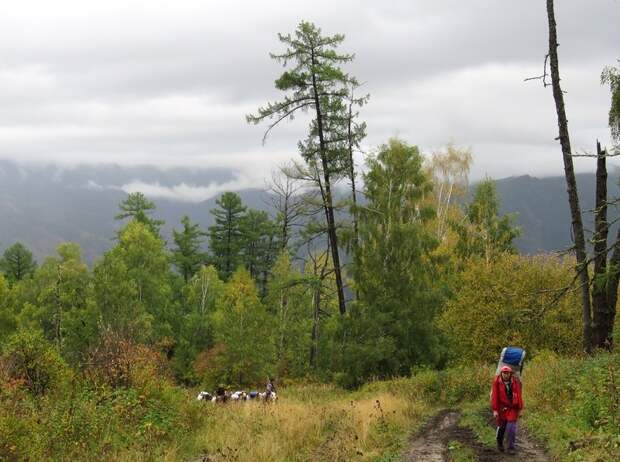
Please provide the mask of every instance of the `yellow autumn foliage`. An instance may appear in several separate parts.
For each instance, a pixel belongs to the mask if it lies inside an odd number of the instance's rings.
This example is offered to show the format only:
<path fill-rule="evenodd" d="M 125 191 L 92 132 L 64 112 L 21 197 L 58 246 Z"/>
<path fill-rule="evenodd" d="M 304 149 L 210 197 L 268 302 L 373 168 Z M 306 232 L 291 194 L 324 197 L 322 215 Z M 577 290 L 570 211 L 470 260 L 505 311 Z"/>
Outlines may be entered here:
<path fill-rule="evenodd" d="M 488 263 L 480 259 L 471 259 L 457 279 L 453 289 L 454 295 L 446 305 L 438 320 L 438 324 L 450 343 L 451 350 L 460 361 L 494 361 L 503 347 L 509 345 L 522 346 L 530 355 L 542 350 L 550 350 L 560 354 L 571 354 L 580 350 L 582 329 L 581 324 L 581 310 L 576 288 L 564 289 L 570 286 L 574 276 L 574 263 L 570 260 L 545 255 L 527 256 L 506 254 Z"/>

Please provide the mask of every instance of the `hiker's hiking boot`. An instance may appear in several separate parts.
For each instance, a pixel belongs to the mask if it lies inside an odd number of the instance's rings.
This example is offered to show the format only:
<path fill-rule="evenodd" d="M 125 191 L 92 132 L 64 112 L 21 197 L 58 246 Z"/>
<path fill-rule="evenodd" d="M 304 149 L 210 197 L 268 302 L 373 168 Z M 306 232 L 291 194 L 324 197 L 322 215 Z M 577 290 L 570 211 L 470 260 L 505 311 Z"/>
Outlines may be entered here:
<path fill-rule="evenodd" d="M 502 442 L 498 441 L 497 443 L 497 447 L 498 451 L 503 452 L 505 451 L 504 447 Z"/>
<path fill-rule="evenodd" d="M 515 448 L 508 448 L 507 453 L 510 455 L 516 455 L 517 453 L 517 452 Z"/>

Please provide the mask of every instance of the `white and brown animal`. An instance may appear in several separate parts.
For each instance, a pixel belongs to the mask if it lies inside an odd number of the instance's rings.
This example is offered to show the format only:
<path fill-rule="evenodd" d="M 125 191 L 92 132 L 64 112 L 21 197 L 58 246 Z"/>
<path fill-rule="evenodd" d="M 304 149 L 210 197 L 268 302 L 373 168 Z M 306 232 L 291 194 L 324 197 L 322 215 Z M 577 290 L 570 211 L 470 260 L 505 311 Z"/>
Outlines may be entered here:
<path fill-rule="evenodd" d="M 209 402 L 213 401 L 214 397 L 213 395 L 206 391 L 202 391 L 198 393 L 197 400 L 202 401 L 209 401 Z"/>
<path fill-rule="evenodd" d="M 246 401 L 247 397 L 247 393 L 244 391 L 239 390 L 232 393 L 230 397 L 231 401 L 236 401 L 234 402 L 242 401 Z"/>
<path fill-rule="evenodd" d="M 268 394 L 266 392 L 262 392 L 258 394 L 258 398 L 262 401 L 271 402 L 276 402 L 278 398 L 276 392 L 272 392 Z"/>

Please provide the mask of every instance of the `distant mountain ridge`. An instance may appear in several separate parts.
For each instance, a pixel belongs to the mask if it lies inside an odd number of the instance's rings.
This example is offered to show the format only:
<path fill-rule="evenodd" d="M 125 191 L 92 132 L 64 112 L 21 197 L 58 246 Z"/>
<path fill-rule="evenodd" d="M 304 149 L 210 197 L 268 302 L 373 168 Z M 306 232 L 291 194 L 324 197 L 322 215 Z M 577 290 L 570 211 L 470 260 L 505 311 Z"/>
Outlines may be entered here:
<path fill-rule="evenodd" d="M 39 262 L 47 255 L 54 255 L 58 243 L 70 241 L 80 244 L 87 262 L 92 262 L 112 246 L 116 230 L 122 226 L 122 222 L 113 219 L 119 211 L 118 204 L 128 196 L 121 186 L 136 182 L 172 187 L 183 183 L 201 187 L 224 183 L 233 179 L 230 171 L 218 169 L 173 169 L 161 170 L 151 167 L 122 167 L 110 165 L 88 166 L 66 169 L 53 166 L 25 166 L 0 161 L 0 251 L 17 241 L 21 241 L 32 250 Z M 213 224 L 209 210 L 215 207 L 216 196 L 201 202 L 183 202 L 178 200 L 150 197 L 156 204 L 155 216 L 166 221 L 162 231 L 162 236 L 170 242 L 173 228 L 180 229 L 180 219 L 186 214 L 205 228 Z M 246 205 L 256 208 L 265 208 L 262 191 L 254 189 L 238 191 Z"/>
<path fill-rule="evenodd" d="M 80 243 L 87 261 L 92 262 L 112 246 L 115 231 L 123 224 L 113 218 L 118 212 L 118 204 L 127 196 L 122 186 L 136 182 L 170 188 L 183 184 L 198 188 L 226 184 L 234 179 L 231 171 L 220 169 L 199 169 L 179 168 L 163 170 L 152 167 L 122 167 L 111 165 L 87 166 L 65 169 L 54 166 L 24 166 L 0 160 L 0 251 L 17 241 L 21 241 L 31 249 L 40 262 L 46 255 L 54 255 L 57 244 L 68 241 Z M 570 244 L 570 218 L 564 177 L 535 178 L 527 175 L 496 180 L 503 213 L 516 213 L 517 223 L 523 230 L 516 243 L 520 251 L 526 253 L 547 252 L 567 248 Z M 157 204 L 156 216 L 166 222 L 162 231 L 164 238 L 170 241 L 172 228 L 179 229 L 182 216 L 186 214 L 205 228 L 212 224 L 210 210 L 216 206 L 217 195 L 201 202 L 184 202 L 169 198 L 149 197 Z M 595 174 L 579 174 L 577 178 L 582 210 L 594 208 Z M 237 190 L 248 207 L 267 210 L 268 195 L 259 189 Z M 608 184 L 610 197 L 620 196 L 616 175 L 610 174 Z M 592 215 L 585 214 L 586 227 L 592 229 Z M 609 213 L 610 218 L 617 216 L 620 212 L 611 207 Z"/>
<path fill-rule="evenodd" d="M 517 213 L 517 224 L 522 228 L 522 235 L 515 241 L 520 252 L 531 254 L 541 252 L 549 252 L 565 249 L 571 246 L 571 223 L 566 184 L 564 176 L 537 178 L 527 175 L 497 180 L 497 187 L 501 200 L 501 213 Z M 595 205 L 595 173 L 584 173 L 576 175 L 581 209 L 585 211 L 583 217 L 586 236 L 591 238 L 591 232 L 594 228 L 593 213 L 588 211 L 593 210 Z M 608 172 L 608 198 L 620 197 L 617 172 Z M 620 215 L 620 208 L 611 205 L 608 209 L 609 221 Z M 611 226 L 610 239 L 616 235 L 617 226 Z"/>

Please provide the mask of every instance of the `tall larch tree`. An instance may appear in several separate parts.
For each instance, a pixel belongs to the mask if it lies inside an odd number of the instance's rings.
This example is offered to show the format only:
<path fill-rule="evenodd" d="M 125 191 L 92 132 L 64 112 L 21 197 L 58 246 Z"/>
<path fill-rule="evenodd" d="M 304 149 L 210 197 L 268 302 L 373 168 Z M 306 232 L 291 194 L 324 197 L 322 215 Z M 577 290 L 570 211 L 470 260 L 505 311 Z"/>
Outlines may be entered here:
<path fill-rule="evenodd" d="M 115 219 L 120 220 L 128 218 L 135 220 L 147 226 L 152 233 L 159 238 L 160 227 L 164 224 L 163 220 L 153 218 L 152 215 L 156 207 L 154 203 L 146 198 L 144 194 L 140 192 L 129 193 L 127 198 L 122 202 L 119 205 L 121 212 L 115 216 Z"/>
<path fill-rule="evenodd" d="M 294 34 L 278 34 L 279 40 L 286 46 L 286 50 L 279 54 L 273 53 L 270 57 L 286 66 L 291 65 L 275 82 L 275 87 L 287 94 L 282 101 L 269 103 L 265 106 L 258 109 L 257 115 L 247 115 L 247 121 L 255 124 L 271 119 L 265 138 L 273 128 L 283 121 L 291 118 L 300 111 L 311 111 L 313 115 L 310 124 L 308 137 L 299 143 L 299 149 L 306 162 L 319 170 L 321 177 L 321 192 L 337 287 L 340 314 L 344 314 L 346 310 L 342 272 L 339 249 L 333 192 L 334 184 L 347 174 L 347 140 L 343 135 L 343 125 L 347 123 L 347 119 L 340 116 L 349 94 L 349 87 L 356 84 L 355 80 L 342 70 L 341 65 L 351 61 L 355 57 L 350 54 L 339 54 L 337 49 L 344 39 L 344 35 L 323 36 L 320 29 L 310 22 L 301 21 Z"/>

